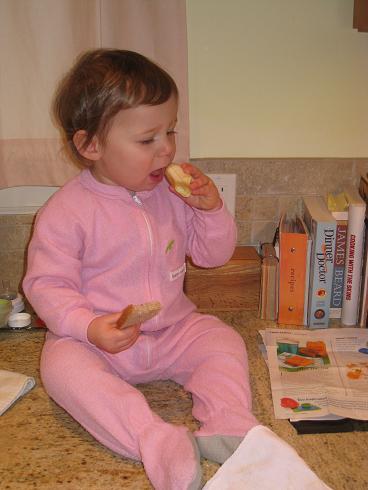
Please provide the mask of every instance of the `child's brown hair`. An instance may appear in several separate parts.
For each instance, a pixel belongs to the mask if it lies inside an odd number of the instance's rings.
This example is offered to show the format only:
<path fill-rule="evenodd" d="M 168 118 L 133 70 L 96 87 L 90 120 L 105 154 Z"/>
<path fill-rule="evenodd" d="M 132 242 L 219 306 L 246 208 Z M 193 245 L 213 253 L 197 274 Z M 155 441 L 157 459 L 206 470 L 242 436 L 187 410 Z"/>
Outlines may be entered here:
<path fill-rule="evenodd" d="M 136 107 L 140 105 L 158 105 L 164 103 L 173 95 L 178 97 L 178 89 L 172 77 L 160 67 L 141 54 L 126 50 L 104 49 L 95 49 L 87 52 L 80 56 L 73 67 L 62 80 L 56 92 L 52 107 L 52 111 L 57 123 L 62 129 L 67 147 L 80 164 L 84 166 L 89 164 L 80 154 L 73 141 L 73 137 L 78 130 L 85 130 L 86 136 L 83 147 L 86 148 L 96 134 L 103 143 L 113 118 L 120 110 Z"/>

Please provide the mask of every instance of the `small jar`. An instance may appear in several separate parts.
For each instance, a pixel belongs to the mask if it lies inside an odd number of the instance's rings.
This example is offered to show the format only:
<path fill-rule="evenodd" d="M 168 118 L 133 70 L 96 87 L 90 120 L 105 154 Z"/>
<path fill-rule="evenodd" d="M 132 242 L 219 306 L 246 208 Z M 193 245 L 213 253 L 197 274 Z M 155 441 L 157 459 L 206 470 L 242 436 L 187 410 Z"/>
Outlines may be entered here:
<path fill-rule="evenodd" d="M 9 316 L 8 321 L 8 325 L 11 329 L 15 330 L 19 330 L 24 329 L 30 327 L 31 323 L 31 315 L 28 313 L 23 312 L 25 313 L 14 313 Z"/>
<path fill-rule="evenodd" d="M 12 301 L 8 299 L 6 299 L 0 298 L 0 328 L 2 328 L 7 327 L 7 323 L 10 315 L 12 311 Z"/>
<path fill-rule="evenodd" d="M 8 280 L 2 280 L 2 287 L 0 291 L 0 299 L 2 299 L 13 300 L 17 298 L 17 292 L 15 291 L 10 288 L 10 281 Z"/>

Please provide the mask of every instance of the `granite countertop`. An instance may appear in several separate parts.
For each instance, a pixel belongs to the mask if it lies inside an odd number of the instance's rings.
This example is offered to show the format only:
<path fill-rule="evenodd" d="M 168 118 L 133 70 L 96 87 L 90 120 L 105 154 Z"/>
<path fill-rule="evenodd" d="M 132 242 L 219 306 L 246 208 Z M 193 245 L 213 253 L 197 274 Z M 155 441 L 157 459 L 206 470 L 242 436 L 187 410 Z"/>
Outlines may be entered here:
<path fill-rule="evenodd" d="M 98 443 L 65 412 L 48 397 L 41 384 L 39 374 L 39 359 L 45 332 L 41 330 L 11 331 L 0 330 L 0 369 L 11 370 L 35 377 L 36 385 L 26 396 L 18 401 L 0 417 L 0 487 L 5 490 L 44 489 L 51 490 L 124 489 L 143 490 L 152 488 L 140 463 L 122 458 Z M 253 411 L 261 423 L 267 426 L 294 447 L 316 473 L 334 490 L 362 490 L 368 488 L 367 456 L 368 452 L 368 432 L 360 432 L 308 435 L 298 435 L 287 420 L 274 420 L 268 371 L 259 349 L 260 338 L 258 330 L 275 324 L 257 319 L 256 312 L 219 312 L 217 315 L 241 333 L 247 345 L 249 359 L 253 397 Z M 193 431 L 197 425 L 191 414 L 191 398 L 181 387 L 170 381 L 139 385 L 154 410 L 168 422 L 187 425 Z M 206 482 L 216 471 L 219 465 L 202 459 L 204 478 Z"/>

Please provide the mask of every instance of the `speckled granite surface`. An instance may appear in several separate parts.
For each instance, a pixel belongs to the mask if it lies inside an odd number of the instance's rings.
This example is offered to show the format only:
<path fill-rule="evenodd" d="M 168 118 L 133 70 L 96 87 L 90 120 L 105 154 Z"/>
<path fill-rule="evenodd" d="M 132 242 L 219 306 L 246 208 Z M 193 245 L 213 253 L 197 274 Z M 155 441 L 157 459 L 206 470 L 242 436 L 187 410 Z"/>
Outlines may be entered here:
<path fill-rule="evenodd" d="M 65 489 L 70 490 L 105 489 L 114 490 L 121 489 L 144 490 L 152 488 L 141 464 L 122 458 L 101 446 L 65 412 L 49 399 L 40 382 L 38 364 L 44 336 L 44 331 L 9 332 L 0 330 L 0 368 L 19 372 L 36 377 L 36 387 L 0 417 L 0 489 L 40 489 L 44 490 Z M 254 411 L 260 422 L 270 428 L 295 448 L 317 474 L 334 490 L 362 490 L 368 488 L 368 433 L 361 432 L 311 435 L 299 435 L 286 420 L 274 420 L 268 373 L 258 347 L 259 339 L 258 330 L 274 324 L 258 320 L 254 312 L 218 313 L 218 315 L 242 334 L 247 344 L 250 366 Z M 139 386 L 154 410 L 171 423 L 184 424 L 194 430 L 197 422 L 191 417 L 191 399 L 178 385 L 168 381 Z M 214 474 L 218 467 L 215 463 L 202 460 L 205 481 Z"/>

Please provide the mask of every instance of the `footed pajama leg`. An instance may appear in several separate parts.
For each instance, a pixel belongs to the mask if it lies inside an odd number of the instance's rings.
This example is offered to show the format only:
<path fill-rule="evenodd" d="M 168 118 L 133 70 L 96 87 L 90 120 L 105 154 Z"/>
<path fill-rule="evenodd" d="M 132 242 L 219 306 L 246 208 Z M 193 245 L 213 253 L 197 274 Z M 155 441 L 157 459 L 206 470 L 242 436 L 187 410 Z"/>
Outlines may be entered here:
<path fill-rule="evenodd" d="M 49 395 L 100 442 L 120 455 L 142 461 L 149 479 L 156 490 L 197 490 L 200 484 L 201 476 L 198 450 L 191 434 L 185 427 L 176 426 L 166 423 L 151 411 L 144 397 L 138 390 L 122 379 L 110 365 L 104 355 L 94 347 L 70 338 L 59 338 L 49 333 L 42 353 L 41 366 L 42 381 Z"/>
<path fill-rule="evenodd" d="M 233 453 L 249 430 L 259 424 L 251 412 L 251 394 L 248 376 L 248 365 L 246 349 L 241 336 L 233 329 L 214 317 L 202 315 L 190 325 L 184 327 L 186 331 L 180 340 L 185 346 L 182 353 L 175 363 L 175 372 L 170 373 L 172 378 L 184 386 L 186 390 L 192 393 L 193 403 L 193 415 L 201 424 L 201 428 L 195 434 L 201 455 L 209 459 L 222 463 Z M 188 342 L 184 342 L 187 336 Z"/>

